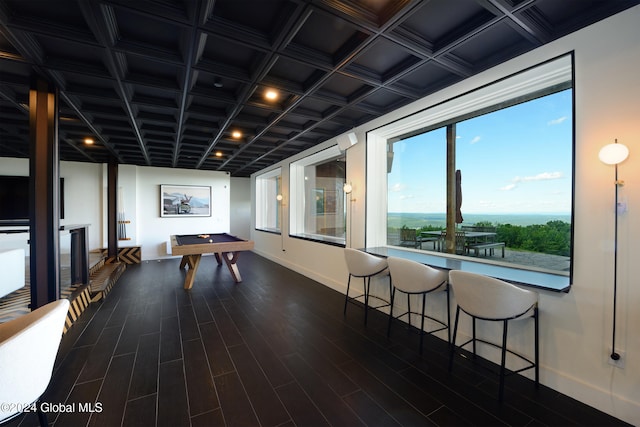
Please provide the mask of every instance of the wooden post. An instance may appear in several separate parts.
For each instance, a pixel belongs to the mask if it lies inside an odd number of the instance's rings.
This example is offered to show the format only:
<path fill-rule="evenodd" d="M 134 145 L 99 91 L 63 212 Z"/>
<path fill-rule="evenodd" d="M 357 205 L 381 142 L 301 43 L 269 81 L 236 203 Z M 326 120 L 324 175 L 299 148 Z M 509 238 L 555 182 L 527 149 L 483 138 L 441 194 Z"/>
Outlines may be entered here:
<path fill-rule="evenodd" d="M 108 238 L 107 263 L 112 263 L 118 261 L 118 214 L 117 200 L 118 178 L 118 165 L 116 159 L 111 159 L 108 164 L 107 191 L 107 236 Z"/>
<path fill-rule="evenodd" d="M 33 77 L 30 88 L 29 99 L 30 153 L 29 171 L 30 179 L 29 189 L 30 259 L 31 310 L 34 310 L 59 298 L 60 291 L 59 256 L 59 165 L 58 142 L 58 94 L 56 89 L 46 81 L 38 77 Z"/>
<path fill-rule="evenodd" d="M 456 168 L 455 158 L 456 154 L 456 124 L 451 124 L 447 126 L 447 168 L 446 173 L 447 191 L 446 236 L 445 247 L 447 253 L 456 253 L 455 233 L 456 225 L 456 178 L 455 174 Z"/>

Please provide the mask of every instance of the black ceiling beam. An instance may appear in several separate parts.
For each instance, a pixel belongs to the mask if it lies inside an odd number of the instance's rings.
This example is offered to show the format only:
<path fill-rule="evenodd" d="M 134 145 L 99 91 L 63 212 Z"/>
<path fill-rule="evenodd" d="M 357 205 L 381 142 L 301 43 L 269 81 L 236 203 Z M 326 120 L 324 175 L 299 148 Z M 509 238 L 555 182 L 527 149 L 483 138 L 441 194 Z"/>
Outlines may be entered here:
<path fill-rule="evenodd" d="M 191 25 L 191 21 L 183 9 L 173 7 L 167 2 L 161 2 L 146 0 L 102 0 L 102 3 L 111 5 L 120 8 L 129 10 L 141 15 L 164 21 L 187 28 Z"/>
<path fill-rule="evenodd" d="M 299 30 L 301 23 L 305 21 L 310 14 L 310 9 L 306 6 L 299 5 L 294 12 L 288 18 L 288 22 L 282 25 L 279 35 L 275 40 L 271 53 L 262 60 L 253 76 L 251 85 L 247 87 L 239 97 L 239 102 L 228 116 L 228 118 L 222 125 L 220 130 L 212 140 L 208 148 L 197 164 L 197 168 L 200 168 L 213 150 L 218 141 L 229 125 L 231 121 L 240 111 L 244 103 L 257 88 L 258 84 L 261 80 L 273 66 L 279 55 L 275 52 L 281 49 L 281 44 L 290 39 Z M 252 141 L 248 141 L 245 146 L 250 145 Z M 239 150 L 243 150 L 241 146 Z M 223 163 L 222 167 L 226 164 Z"/>
<path fill-rule="evenodd" d="M 327 80 L 335 73 L 344 68 L 356 57 L 376 40 L 376 36 L 372 36 L 365 39 L 337 64 L 335 66 L 334 71 L 326 74 L 313 85 L 306 93 L 313 93 Z M 386 21 L 380 27 L 375 29 L 376 34 L 380 34 L 402 21 L 420 2 L 415 0 L 402 1 L 402 7 L 390 18 Z M 318 122 L 261 156 L 248 163 L 244 166 L 237 169 L 239 171 L 280 150 L 292 141 L 315 128 L 322 122 Z M 276 123 L 303 101 L 307 97 L 301 96 L 284 111 L 275 118 L 273 123 Z M 330 3 L 332 7 L 339 8 L 344 12 L 352 12 L 356 9 L 344 10 L 345 3 L 332 0 L 326 0 L 321 3 Z M 224 167 L 246 149 L 251 144 L 249 143 L 241 147 L 219 167 Z M 346 107 L 343 107 L 323 118 L 323 121 L 335 116 Z M 364 93 L 355 100 L 350 100 L 349 104 L 356 104 L 365 97 Z M 363 23 L 362 14 L 349 16 Z M 379 87 L 367 91 L 366 94 L 376 91 Z M 262 135 L 258 134 L 253 140 L 254 141 Z M 371 25 L 367 24 L 367 28 Z"/>
<path fill-rule="evenodd" d="M 115 82 L 116 88 L 136 139 L 143 157 L 147 165 L 151 165 L 151 161 L 130 102 L 127 91 L 124 86 L 117 63 L 112 47 L 117 36 L 117 28 L 114 27 L 115 21 L 104 14 L 114 13 L 110 10 L 110 6 L 102 6 L 94 1 L 79 1 L 78 3 L 87 24 L 93 31 L 97 40 L 103 49 L 107 67 Z"/>
<path fill-rule="evenodd" d="M 518 12 L 526 9 L 535 3 L 533 0 L 525 1 L 514 7 L 509 2 L 502 0 L 475 0 L 485 8 L 498 16 L 502 16 L 506 19 L 508 24 L 517 31 L 524 37 L 537 46 L 550 42 L 552 38 L 550 33 L 546 27 L 539 22 L 519 16 Z"/>
<path fill-rule="evenodd" d="M 175 168 L 178 164 L 179 156 L 185 124 L 185 116 L 188 103 L 188 97 L 193 85 L 197 79 L 194 75 L 195 71 L 192 68 L 194 63 L 197 62 L 206 43 L 207 35 L 199 32 L 198 26 L 205 23 L 207 19 L 206 13 L 211 9 L 207 6 L 206 2 L 211 0 L 204 0 L 196 3 L 196 9 L 193 15 L 192 22 L 186 44 L 185 66 L 183 70 L 182 90 L 180 95 L 177 121 L 178 127 L 175 136 L 175 146 L 174 146 L 172 163 Z"/>
<path fill-rule="evenodd" d="M 100 132 L 94 128 L 92 124 L 80 111 L 76 105 L 62 89 L 61 81 L 56 82 L 59 86 L 59 97 L 68 106 L 73 109 L 76 114 L 93 133 L 95 137 L 103 143 L 108 150 L 118 158 L 117 154 L 107 141 L 103 139 Z M 35 67 L 39 67 L 39 65 L 42 61 L 41 53 L 35 44 L 35 40 L 20 40 L 20 37 L 12 33 L 6 35 L 12 40 L 12 44 L 20 46 L 25 50 L 20 54 L 25 58 L 32 58 Z M 18 111 L 22 111 L 28 118 L 29 110 L 19 103 L 12 100 L 9 94 L 5 91 L 0 91 L 0 95 L 8 101 L 13 103 L 15 107 Z M 3 25 L 7 26 L 5 11 L 0 8 L 0 21 Z M 89 156 L 77 147 L 73 147 L 80 152 L 85 156 Z M 31 46 L 30 50 L 27 46 Z"/>

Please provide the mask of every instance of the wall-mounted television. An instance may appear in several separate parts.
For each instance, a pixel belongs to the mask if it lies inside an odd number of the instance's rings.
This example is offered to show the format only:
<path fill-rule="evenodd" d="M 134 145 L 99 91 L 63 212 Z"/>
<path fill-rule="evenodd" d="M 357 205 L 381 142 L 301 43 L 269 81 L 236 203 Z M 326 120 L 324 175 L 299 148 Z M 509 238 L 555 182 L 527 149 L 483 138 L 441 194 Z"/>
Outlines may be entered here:
<path fill-rule="evenodd" d="M 9 223 L 20 222 L 29 220 L 29 176 L 0 176 L 0 222 Z M 60 219 L 64 219 L 64 178 L 60 178 Z"/>

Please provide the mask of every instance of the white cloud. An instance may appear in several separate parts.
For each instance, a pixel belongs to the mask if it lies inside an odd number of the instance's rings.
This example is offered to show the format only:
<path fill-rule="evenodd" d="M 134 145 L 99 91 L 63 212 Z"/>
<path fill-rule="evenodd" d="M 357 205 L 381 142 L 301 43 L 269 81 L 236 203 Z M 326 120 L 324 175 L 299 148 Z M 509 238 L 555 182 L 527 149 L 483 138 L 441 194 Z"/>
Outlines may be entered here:
<path fill-rule="evenodd" d="M 518 177 L 520 176 L 515 177 L 512 181 L 513 183 L 522 182 L 538 181 L 559 179 L 563 178 L 562 172 L 543 172 L 533 176 Z"/>
<path fill-rule="evenodd" d="M 393 192 L 399 192 L 405 189 L 406 187 L 406 185 L 405 184 L 397 183 L 390 187 L 390 191 Z"/>
<path fill-rule="evenodd" d="M 563 172 L 543 172 L 536 175 L 523 177 L 517 176 L 512 179 L 511 183 L 499 188 L 500 191 L 510 191 L 516 188 L 518 183 L 539 181 L 554 180 L 563 178 Z"/>
<path fill-rule="evenodd" d="M 564 116 L 556 119 L 554 119 L 548 122 L 548 125 L 553 126 L 553 125 L 557 125 L 562 123 L 568 119 L 568 117 Z"/>
<path fill-rule="evenodd" d="M 401 197 L 400 195 L 400 200 L 405 200 L 414 198 L 414 196 L 412 195 L 402 195 Z"/>
<path fill-rule="evenodd" d="M 470 144 L 474 144 L 480 141 L 481 139 L 481 137 L 479 136 L 475 136 L 470 142 Z"/>

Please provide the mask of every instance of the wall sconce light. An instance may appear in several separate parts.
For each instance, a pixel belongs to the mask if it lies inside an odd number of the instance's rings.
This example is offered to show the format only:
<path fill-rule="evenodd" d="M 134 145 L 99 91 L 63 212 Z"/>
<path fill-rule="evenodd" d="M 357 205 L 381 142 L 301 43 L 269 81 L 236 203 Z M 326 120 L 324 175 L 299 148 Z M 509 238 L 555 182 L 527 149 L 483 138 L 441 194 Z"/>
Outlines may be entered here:
<path fill-rule="evenodd" d="M 619 187 L 624 186 L 624 181 L 618 179 L 618 164 L 624 161 L 629 156 L 629 150 L 624 144 L 618 144 L 617 138 L 614 143 L 603 146 L 599 153 L 599 159 L 604 163 L 610 165 L 614 165 L 615 173 L 615 178 L 614 185 L 615 191 L 614 214 L 614 271 L 613 282 L 614 286 L 613 303 L 613 313 L 612 344 L 610 358 L 614 361 L 620 360 L 620 356 L 616 351 L 615 343 L 616 335 L 616 318 L 617 290 L 617 259 L 618 237 L 618 214 L 624 212 L 625 208 L 619 204 L 618 197 Z"/>

